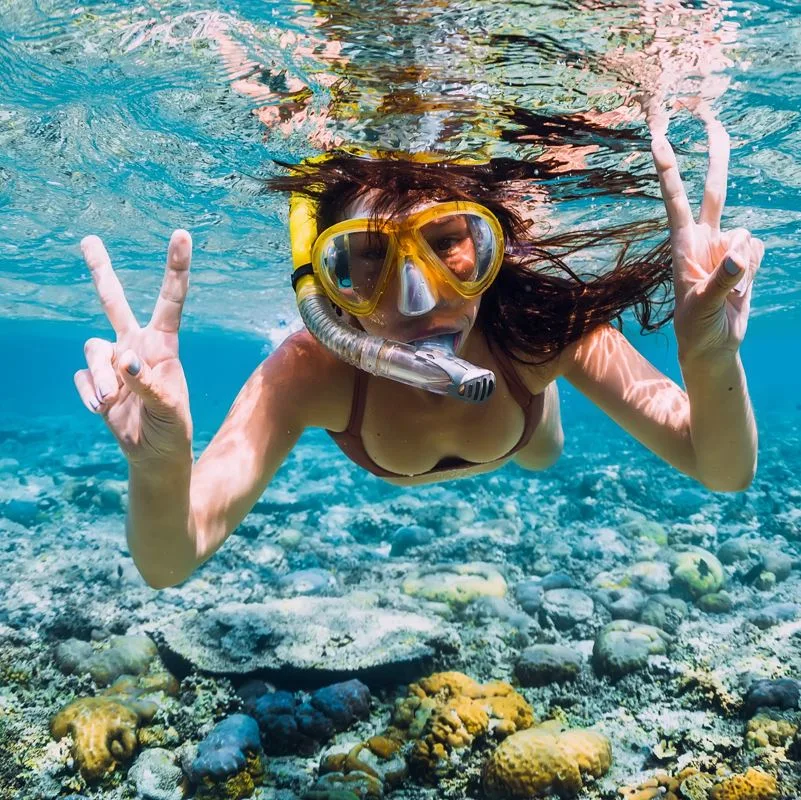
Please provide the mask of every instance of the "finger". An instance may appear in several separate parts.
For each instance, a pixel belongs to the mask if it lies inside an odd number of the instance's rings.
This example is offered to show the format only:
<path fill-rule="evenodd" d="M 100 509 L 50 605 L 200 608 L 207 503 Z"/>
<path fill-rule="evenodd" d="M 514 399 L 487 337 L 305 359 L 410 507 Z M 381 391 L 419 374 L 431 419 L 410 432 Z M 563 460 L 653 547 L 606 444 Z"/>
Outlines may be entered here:
<path fill-rule="evenodd" d="M 175 411 L 174 405 L 164 392 L 163 386 L 159 381 L 155 380 L 150 366 L 132 350 L 128 350 L 120 357 L 120 374 L 123 381 L 130 390 L 140 397 L 146 408 L 162 415 L 166 415 Z"/>
<path fill-rule="evenodd" d="M 680 175 L 674 151 L 664 135 L 658 134 L 652 138 L 652 154 L 659 178 L 661 192 L 666 208 L 672 232 L 692 225 L 694 221 L 690 205 Z"/>
<path fill-rule="evenodd" d="M 109 256 L 100 238 L 93 235 L 82 238 L 81 248 L 84 259 L 90 270 L 97 293 L 106 316 L 117 334 L 123 334 L 138 327 L 137 322 L 125 296 L 124 291 L 112 267 Z"/>
<path fill-rule="evenodd" d="M 761 264 L 764 253 L 764 245 L 761 240 L 754 238 L 749 238 L 747 252 L 744 257 L 747 259 L 748 265 L 739 282 L 737 283 L 732 291 L 737 296 L 743 296 L 753 283 Z"/>
<path fill-rule="evenodd" d="M 714 229 L 719 229 L 727 192 L 728 171 L 730 152 L 730 142 L 728 134 L 722 124 L 715 120 L 710 120 L 707 127 L 709 140 L 709 164 L 699 218 L 699 223 L 705 223 Z"/>
<path fill-rule="evenodd" d="M 159 296 L 149 325 L 159 330 L 167 333 L 176 333 L 179 329 L 182 311 L 188 288 L 192 248 L 191 236 L 187 231 L 179 229 L 173 232 L 169 243 L 166 268 Z"/>
<path fill-rule="evenodd" d="M 113 361 L 115 350 L 114 346 L 111 342 L 98 338 L 91 338 L 84 344 L 84 353 L 96 392 L 97 400 L 108 405 L 112 404 L 117 396 L 119 384 Z"/>
<path fill-rule="evenodd" d="M 101 405 L 97 398 L 95 387 L 88 369 L 82 369 L 74 373 L 74 383 L 84 405 L 93 413 L 99 413 Z"/>

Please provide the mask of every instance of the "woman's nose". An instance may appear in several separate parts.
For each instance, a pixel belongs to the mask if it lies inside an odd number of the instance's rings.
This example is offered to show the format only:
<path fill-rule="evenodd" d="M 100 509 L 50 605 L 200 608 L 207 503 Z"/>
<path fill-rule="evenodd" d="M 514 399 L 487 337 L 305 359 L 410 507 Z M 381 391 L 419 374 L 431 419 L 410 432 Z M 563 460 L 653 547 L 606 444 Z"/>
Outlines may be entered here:
<path fill-rule="evenodd" d="M 403 316 L 414 317 L 422 315 L 433 310 L 438 303 L 425 276 L 411 257 L 406 256 L 399 272 L 399 286 L 398 309 Z"/>

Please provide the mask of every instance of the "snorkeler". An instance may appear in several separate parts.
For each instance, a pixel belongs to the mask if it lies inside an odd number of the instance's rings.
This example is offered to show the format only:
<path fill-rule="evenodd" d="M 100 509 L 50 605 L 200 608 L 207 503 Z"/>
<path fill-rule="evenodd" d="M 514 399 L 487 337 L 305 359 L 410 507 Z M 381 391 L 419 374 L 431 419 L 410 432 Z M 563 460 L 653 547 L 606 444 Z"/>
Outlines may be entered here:
<path fill-rule="evenodd" d="M 526 469 L 544 469 L 558 458 L 564 443 L 555 378 L 564 377 L 653 453 L 713 491 L 740 491 L 751 483 L 756 466 L 757 434 L 739 351 L 747 326 L 753 280 L 765 249 L 746 229 L 720 231 L 727 182 L 729 142 L 721 123 L 708 118 L 709 169 L 698 221 L 694 219 L 664 127 L 653 129 L 652 152 L 669 221 L 675 303 L 674 326 L 686 392 L 646 361 L 610 322 L 620 312 L 603 292 L 619 284 L 550 278 L 514 258 L 523 243 L 520 222 L 493 185 L 493 165 L 337 152 L 273 181 L 292 195 L 290 216 L 295 288 L 306 329 L 288 337 L 249 377 L 210 444 L 195 462 L 188 390 L 178 354 L 178 332 L 189 280 L 192 240 L 185 230 L 172 233 L 162 287 L 150 321 L 140 328 L 99 237 L 86 236 L 81 247 L 116 340 L 89 339 L 84 347 L 88 365 L 74 379 L 85 406 L 105 420 L 129 462 L 128 546 L 139 571 L 156 588 L 179 584 L 218 549 L 254 505 L 306 427 L 324 427 L 348 456 L 370 471 L 403 486 L 489 472 L 512 460 Z"/>

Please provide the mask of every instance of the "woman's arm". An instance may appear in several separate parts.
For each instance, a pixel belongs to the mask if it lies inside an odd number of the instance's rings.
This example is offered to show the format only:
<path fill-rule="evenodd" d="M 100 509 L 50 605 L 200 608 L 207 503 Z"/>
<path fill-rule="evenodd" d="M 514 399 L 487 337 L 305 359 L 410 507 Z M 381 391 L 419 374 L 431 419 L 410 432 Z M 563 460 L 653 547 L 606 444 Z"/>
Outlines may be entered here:
<path fill-rule="evenodd" d="M 561 353 L 559 373 L 642 444 L 668 463 L 713 491 L 742 491 L 750 485 L 756 468 L 757 434 L 744 374 L 738 357 L 730 362 L 681 364 L 687 392 L 658 370 L 633 347 L 620 332 L 610 325 L 602 325 Z"/>
<path fill-rule="evenodd" d="M 342 389 L 342 367 L 304 332 L 291 336 L 255 370 L 239 392 L 221 427 L 197 461 L 185 470 L 172 470 L 169 474 L 132 473 L 127 531 L 130 551 L 140 572 L 154 589 L 180 584 L 210 557 L 248 514 L 305 429 L 311 426 L 334 427 L 340 425 L 338 396 L 347 396 L 347 388 Z M 182 545 L 191 541 L 191 549 Z"/>

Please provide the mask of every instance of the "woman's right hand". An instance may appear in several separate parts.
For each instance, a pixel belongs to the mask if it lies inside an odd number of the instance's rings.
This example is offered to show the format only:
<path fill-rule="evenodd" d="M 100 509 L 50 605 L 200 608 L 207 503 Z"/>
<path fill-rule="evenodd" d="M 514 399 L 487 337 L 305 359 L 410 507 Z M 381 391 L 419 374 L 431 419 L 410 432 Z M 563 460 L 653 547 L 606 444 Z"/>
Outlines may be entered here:
<path fill-rule="evenodd" d="M 83 402 L 94 413 L 100 414 L 120 445 L 130 464 L 170 464 L 192 460 L 192 424 L 186 380 L 178 355 L 178 333 L 183 305 L 188 289 L 192 244 L 189 233 L 180 229 L 173 232 L 169 245 L 165 273 L 159 296 L 150 320 L 144 328 L 140 327 L 129 305 L 102 241 L 96 236 L 86 236 L 81 243 L 83 256 L 90 271 L 103 309 L 115 333 L 115 340 L 91 338 L 83 345 L 88 367 L 75 373 L 74 382 Z"/>

